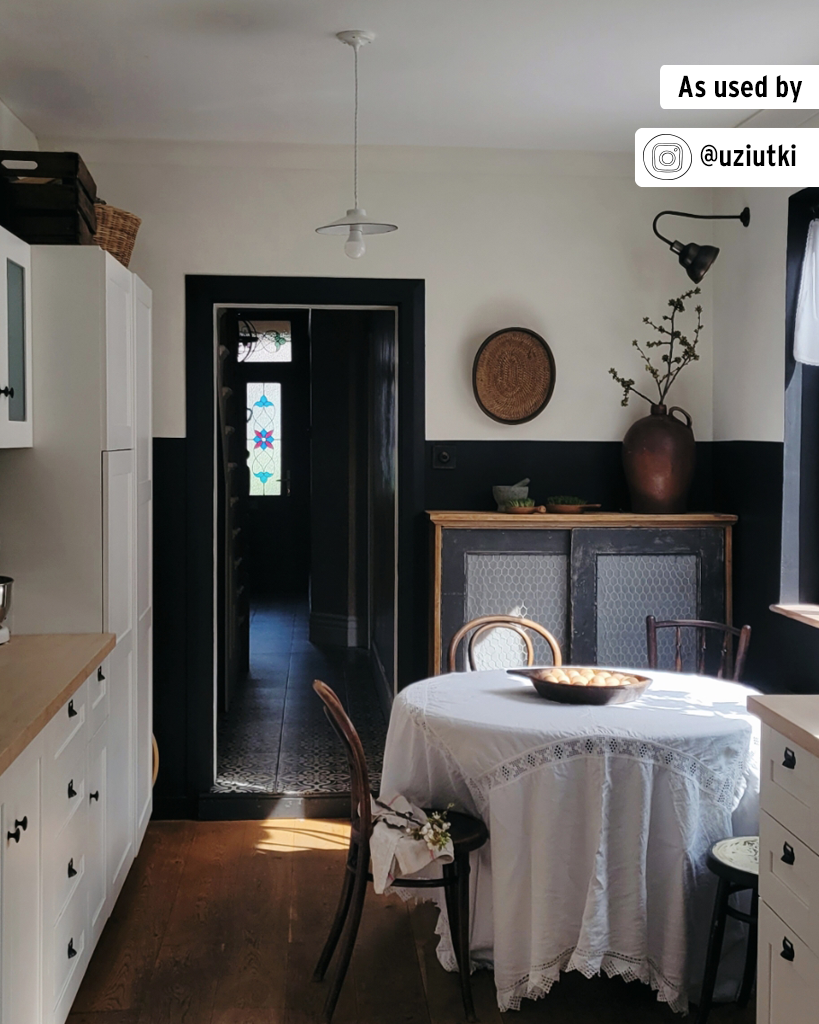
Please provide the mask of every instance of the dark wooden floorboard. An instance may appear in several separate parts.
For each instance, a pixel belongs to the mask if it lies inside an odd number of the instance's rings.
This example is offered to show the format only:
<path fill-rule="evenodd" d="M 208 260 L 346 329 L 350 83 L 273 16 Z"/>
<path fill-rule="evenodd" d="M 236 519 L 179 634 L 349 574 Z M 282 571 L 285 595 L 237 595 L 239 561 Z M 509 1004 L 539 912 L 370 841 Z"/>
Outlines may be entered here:
<path fill-rule="evenodd" d="M 194 822 L 151 822 L 139 855 L 126 880 L 118 901 L 104 930 L 72 1009 L 87 1013 L 105 1011 L 126 1011 L 140 1008 L 146 981 L 152 974 L 182 876 L 182 872 L 195 829 Z M 109 1024 L 106 1020 L 100 1019 L 95 1024 Z M 121 1024 L 132 1024 L 126 1017 Z"/>
<path fill-rule="evenodd" d="M 343 822 L 276 820 L 248 822 L 153 822 L 96 951 L 69 1019 L 69 1024 L 319 1024 L 328 985 L 311 981 L 313 970 L 334 914 L 343 874 L 348 828 Z M 430 904 L 407 906 L 396 897 L 380 897 L 369 891 L 351 967 L 332 1024 L 464 1024 L 458 977 L 441 969 L 435 953 L 437 910 Z M 576 972 L 564 975 L 544 1000 L 524 1001 L 520 1012 L 498 1012 L 492 974 L 482 970 L 471 977 L 480 1024 L 670 1024 L 681 1020 L 644 985 L 603 978 L 586 979 Z M 755 1024 L 754 1007 L 716 1006 L 708 1024 Z"/>

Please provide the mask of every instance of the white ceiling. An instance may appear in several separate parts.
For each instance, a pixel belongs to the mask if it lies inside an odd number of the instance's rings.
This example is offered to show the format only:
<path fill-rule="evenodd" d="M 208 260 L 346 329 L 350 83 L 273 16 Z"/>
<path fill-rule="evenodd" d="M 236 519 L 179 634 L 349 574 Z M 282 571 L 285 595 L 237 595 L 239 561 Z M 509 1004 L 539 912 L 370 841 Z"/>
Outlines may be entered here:
<path fill-rule="evenodd" d="M 0 0 L 0 98 L 39 136 L 91 139 L 149 139 L 347 143 L 351 137 L 352 51 L 334 39 L 334 32 L 355 27 L 376 32 L 376 42 L 361 53 L 361 141 L 365 144 L 441 145 L 550 149 L 629 150 L 636 127 L 734 125 L 751 112 L 663 112 L 659 106 L 659 68 L 662 63 L 813 63 L 819 61 L 819 4 L 812 0 L 429 0 Z"/>

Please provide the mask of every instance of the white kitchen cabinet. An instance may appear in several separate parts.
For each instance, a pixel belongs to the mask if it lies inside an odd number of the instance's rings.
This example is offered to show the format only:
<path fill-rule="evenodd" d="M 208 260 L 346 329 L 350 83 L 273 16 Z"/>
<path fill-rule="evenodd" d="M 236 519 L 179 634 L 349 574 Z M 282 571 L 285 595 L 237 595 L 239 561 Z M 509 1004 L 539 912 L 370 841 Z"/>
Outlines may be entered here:
<path fill-rule="evenodd" d="M 151 389 L 152 370 L 151 291 L 139 278 L 134 278 L 134 327 L 135 349 L 134 369 L 136 406 L 135 414 L 136 514 L 135 580 L 136 586 L 136 642 L 135 747 L 137 759 L 135 777 L 135 822 L 136 842 L 140 842 L 149 821 L 152 804 L 152 566 L 153 559 L 152 452 L 152 412 Z"/>
<path fill-rule="evenodd" d="M 3 228 L 0 228 L 0 448 L 18 448 L 31 447 L 33 438 L 31 295 L 31 265 L 30 246 Z"/>
<path fill-rule="evenodd" d="M 762 730 L 762 764 L 759 891 L 760 901 L 757 1000 L 757 1024 L 801 1024 L 816 1019 L 819 1002 L 819 927 L 815 921 L 819 903 L 819 757 L 765 723 Z"/>
<path fill-rule="evenodd" d="M 128 450 L 102 452 L 103 548 L 103 631 L 117 634 L 118 641 L 130 635 L 133 645 L 135 589 L 135 562 L 136 552 L 135 521 L 136 515 L 135 492 L 134 453 Z"/>
<path fill-rule="evenodd" d="M 115 259 L 105 254 L 105 304 L 106 324 L 105 343 L 102 350 L 105 363 L 105 434 L 102 447 L 107 450 L 130 449 L 134 448 L 134 319 L 133 300 L 134 276 Z"/>
<path fill-rule="evenodd" d="M 40 817 L 42 757 L 40 745 L 35 743 L 27 748 L 0 778 L 0 815 L 2 819 L 2 862 L 0 884 L 2 907 L 0 926 L 2 948 L 0 952 L 2 996 L 2 1024 L 42 1024 L 42 943 Z"/>
<path fill-rule="evenodd" d="M 88 761 L 87 784 L 88 792 L 86 862 L 88 913 L 88 923 L 91 948 L 98 942 L 111 908 L 108 862 L 115 857 L 113 850 L 109 856 L 107 817 L 109 782 L 107 767 L 108 743 L 108 722 L 106 721 L 94 733 L 88 747 Z"/>
<path fill-rule="evenodd" d="M 135 763 L 133 744 L 134 730 L 134 655 L 132 634 L 119 642 L 109 657 L 110 674 L 109 678 L 110 706 L 107 741 L 108 749 L 106 771 L 107 784 L 106 803 L 106 815 L 108 875 L 108 889 L 116 899 L 135 855 L 134 815 Z"/>

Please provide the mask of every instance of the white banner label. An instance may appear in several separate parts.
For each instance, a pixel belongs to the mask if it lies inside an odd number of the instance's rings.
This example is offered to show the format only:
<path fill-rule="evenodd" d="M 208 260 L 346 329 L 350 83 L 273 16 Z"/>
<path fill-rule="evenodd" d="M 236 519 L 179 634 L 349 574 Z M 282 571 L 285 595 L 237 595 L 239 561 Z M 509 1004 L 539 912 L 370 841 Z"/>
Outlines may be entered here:
<path fill-rule="evenodd" d="M 662 65 L 660 72 L 660 102 L 663 109 L 761 109 L 788 108 L 819 109 L 819 65 Z"/>
<path fill-rule="evenodd" d="M 635 182 L 642 187 L 778 187 L 799 188 L 815 186 L 819 181 L 819 130 L 807 128 L 783 129 L 748 128 L 676 129 L 672 132 L 645 128 L 635 132 Z"/>

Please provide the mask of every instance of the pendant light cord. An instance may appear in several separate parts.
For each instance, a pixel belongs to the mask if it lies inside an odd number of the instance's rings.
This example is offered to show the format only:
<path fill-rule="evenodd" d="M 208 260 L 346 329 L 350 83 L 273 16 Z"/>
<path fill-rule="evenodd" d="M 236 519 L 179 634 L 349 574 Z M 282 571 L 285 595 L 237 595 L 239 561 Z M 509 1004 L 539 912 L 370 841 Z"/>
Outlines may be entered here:
<path fill-rule="evenodd" d="M 358 64 L 359 45 L 355 44 L 354 49 L 355 85 L 354 122 L 354 208 L 358 209 L 358 122 L 359 100 L 359 87 Z"/>

